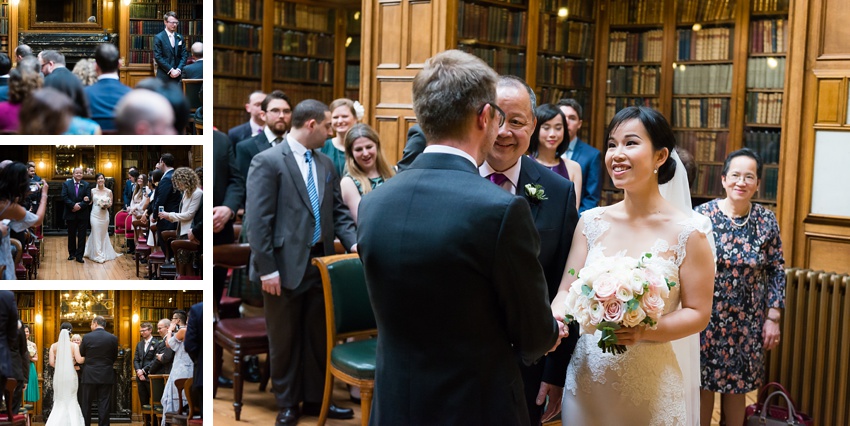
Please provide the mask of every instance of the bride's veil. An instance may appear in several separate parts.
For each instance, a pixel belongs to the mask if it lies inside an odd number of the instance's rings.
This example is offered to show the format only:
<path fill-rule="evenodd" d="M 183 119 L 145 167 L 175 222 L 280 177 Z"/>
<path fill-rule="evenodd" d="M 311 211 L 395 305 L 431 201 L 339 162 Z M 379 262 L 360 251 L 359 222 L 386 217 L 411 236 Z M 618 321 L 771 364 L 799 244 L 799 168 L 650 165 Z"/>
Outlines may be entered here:
<path fill-rule="evenodd" d="M 694 425 L 699 425 L 700 409 L 700 347 L 698 334 L 694 334 L 671 342 L 683 375 L 685 394 L 686 411 L 688 418 L 685 424 Z M 669 182 L 658 186 L 661 194 L 665 199 L 687 214 L 697 218 L 698 222 L 698 230 L 706 234 L 712 253 L 715 252 L 713 235 L 711 223 L 708 218 L 693 211 L 689 184 L 686 170 L 677 152 L 673 149 L 671 156 L 676 163 L 676 171 L 673 178 Z"/>
<path fill-rule="evenodd" d="M 76 372 L 74 368 L 70 337 L 70 332 L 66 329 L 62 329 L 59 336 L 55 364 L 55 368 L 53 380 L 54 397 L 54 401 L 65 401 L 72 400 L 76 401 L 78 385 L 78 380 Z"/>

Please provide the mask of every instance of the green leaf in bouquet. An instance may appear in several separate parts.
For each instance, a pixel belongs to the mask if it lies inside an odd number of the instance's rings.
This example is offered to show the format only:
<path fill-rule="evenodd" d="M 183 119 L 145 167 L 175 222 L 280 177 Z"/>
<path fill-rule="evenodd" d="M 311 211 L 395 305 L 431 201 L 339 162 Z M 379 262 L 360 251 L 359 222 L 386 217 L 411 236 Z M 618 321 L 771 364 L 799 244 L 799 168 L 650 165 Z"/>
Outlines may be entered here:
<path fill-rule="evenodd" d="M 592 298 L 595 293 L 593 289 L 589 286 L 585 284 L 583 285 L 582 286 L 582 295 L 588 298 Z"/>
<path fill-rule="evenodd" d="M 627 302 L 627 312 L 632 312 L 636 310 L 639 306 L 639 301 L 636 299 L 632 299 Z"/>
<path fill-rule="evenodd" d="M 576 276 L 576 272 L 574 268 L 570 268 L 568 271 L 569 274 L 573 276 Z"/>
<path fill-rule="evenodd" d="M 668 287 L 668 289 L 671 289 L 677 285 L 677 283 L 673 281 L 671 281 L 665 277 L 665 281 Z"/>

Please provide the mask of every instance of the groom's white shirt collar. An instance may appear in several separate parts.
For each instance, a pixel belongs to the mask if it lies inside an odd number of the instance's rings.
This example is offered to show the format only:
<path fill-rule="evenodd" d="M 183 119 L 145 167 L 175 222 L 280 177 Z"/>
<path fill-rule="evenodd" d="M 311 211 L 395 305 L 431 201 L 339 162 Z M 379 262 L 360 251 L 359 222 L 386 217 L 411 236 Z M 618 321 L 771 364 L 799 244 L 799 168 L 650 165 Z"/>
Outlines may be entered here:
<path fill-rule="evenodd" d="M 435 145 L 428 145 L 423 151 L 423 153 L 440 153 L 456 155 L 465 158 L 473 164 L 476 168 L 478 167 L 475 159 L 469 154 L 457 148 L 451 146 L 434 144 Z"/>

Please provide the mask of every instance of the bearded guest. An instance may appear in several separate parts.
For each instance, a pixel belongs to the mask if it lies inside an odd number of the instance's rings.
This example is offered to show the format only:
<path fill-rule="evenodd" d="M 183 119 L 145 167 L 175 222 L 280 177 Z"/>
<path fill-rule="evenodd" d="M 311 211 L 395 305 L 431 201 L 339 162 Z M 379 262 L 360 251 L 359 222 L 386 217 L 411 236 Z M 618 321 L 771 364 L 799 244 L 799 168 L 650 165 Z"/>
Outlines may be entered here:
<path fill-rule="evenodd" d="M 237 143 L 235 151 L 238 168 L 243 176 L 247 176 L 248 170 L 252 160 L 255 155 L 282 142 L 289 130 L 292 115 L 291 100 L 283 91 L 275 90 L 266 96 L 261 105 L 262 115 L 265 125 L 260 133 L 246 140 Z"/>

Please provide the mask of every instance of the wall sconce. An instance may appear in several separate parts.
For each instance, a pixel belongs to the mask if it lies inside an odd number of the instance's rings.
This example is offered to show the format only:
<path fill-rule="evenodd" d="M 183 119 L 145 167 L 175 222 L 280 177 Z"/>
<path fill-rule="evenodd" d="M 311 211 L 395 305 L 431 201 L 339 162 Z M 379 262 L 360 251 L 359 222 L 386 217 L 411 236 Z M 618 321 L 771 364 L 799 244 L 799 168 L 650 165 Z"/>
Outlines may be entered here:
<path fill-rule="evenodd" d="M 20 0 L 11 0 L 11 2 L 13 6 L 17 6 L 19 4 Z"/>
<path fill-rule="evenodd" d="M 41 324 L 43 322 L 43 318 L 41 314 L 36 314 L 35 318 L 35 322 L 39 324 Z"/>
<path fill-rule="evenodd" d="M 38 167 L 40 168 L 44 168 L 45 166 L 44 162 L 43 161 L 39 161 L 38 163 Z"/>
<path fill-rule="evenodd" d="M 125 0 L 122 2 L 126 5 L 130 5 L 132 0 Z"/>
<path fill-rule="evenodd" d="M 111 169 L 113 165 L 111 161 L 107 160 L 107 161 L 104 166 L 106 167 L 104 168 Z"/>
<path fill-rule="evenodd" d="M 132 322 L 134 323 L 138 323 L 139 319 L 139 315 L 136 313 L 135 312 L 132 316 Z"/>

